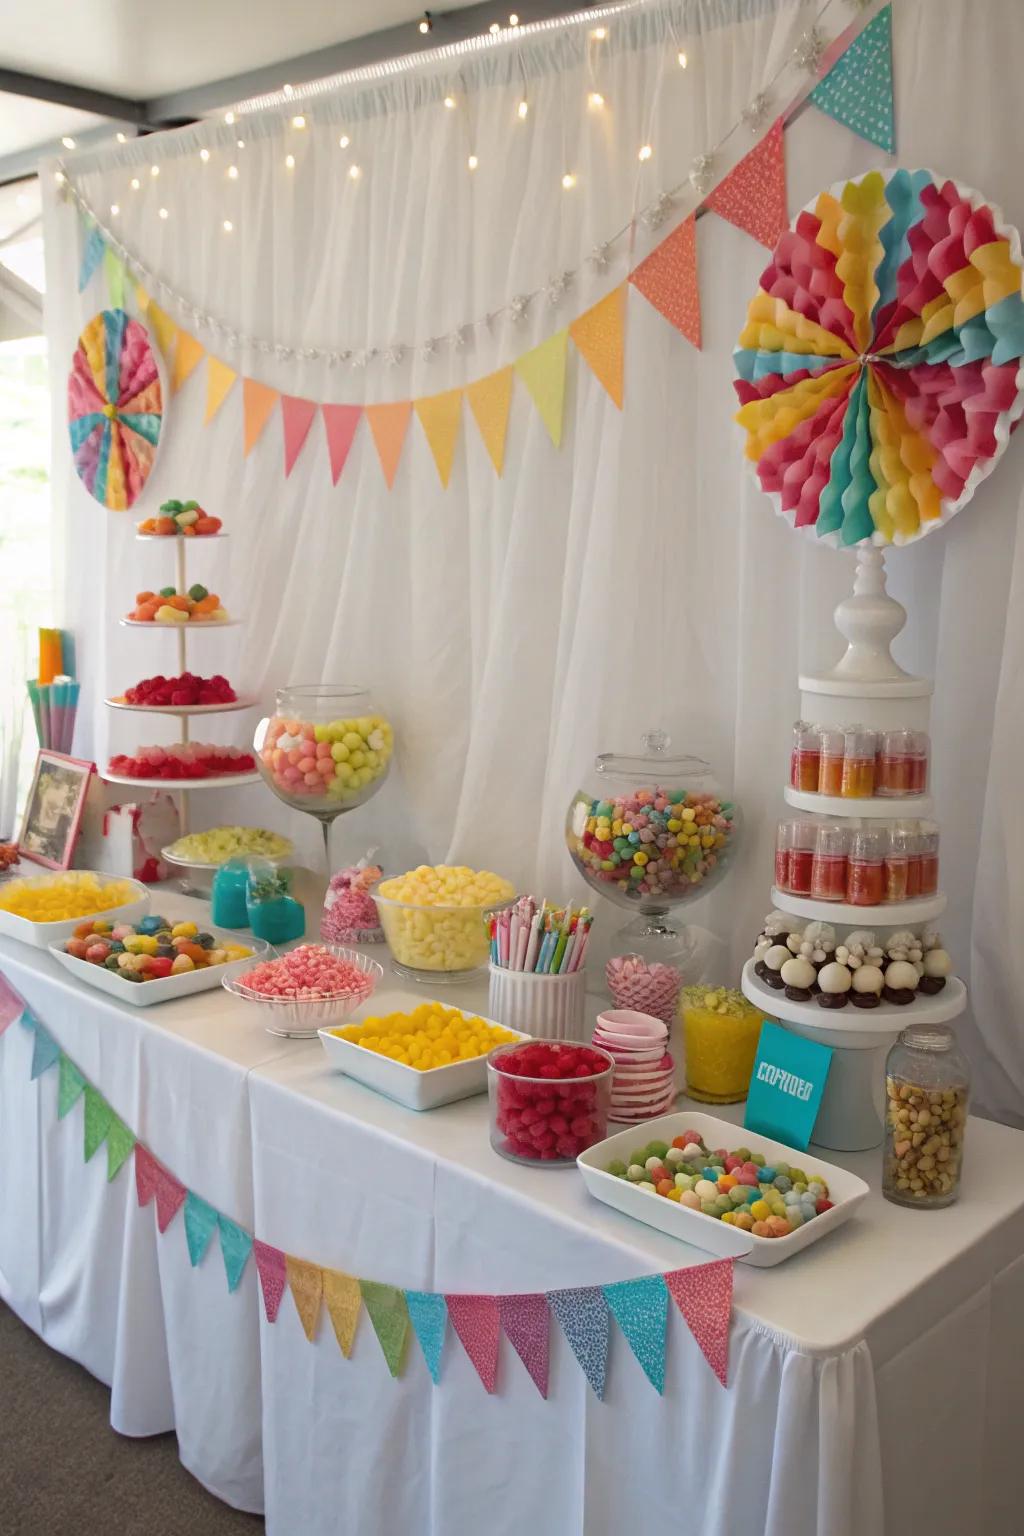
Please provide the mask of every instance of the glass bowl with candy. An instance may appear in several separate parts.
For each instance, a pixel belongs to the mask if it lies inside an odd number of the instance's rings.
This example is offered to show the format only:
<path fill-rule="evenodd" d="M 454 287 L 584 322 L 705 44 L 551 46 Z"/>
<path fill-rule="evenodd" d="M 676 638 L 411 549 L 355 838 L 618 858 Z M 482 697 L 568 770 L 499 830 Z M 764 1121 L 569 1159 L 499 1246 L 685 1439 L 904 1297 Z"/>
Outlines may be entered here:
<path fill-rule="evenodd" d="M 469 980 L 488 963 L 492 946 L 486 917 L 515 901 L 515 887 L 500 875 L 463 866 L 421 866 L 401 876 L 382 881 L 371 890 L 396 973 L 407 979 L 432 985 Z"/>
<path fill-rule="evenodd" d="M 257 1010 L 268 1033 L 292 1038 L 315 1039 L 320 1026 L 340 1023 L 369 999 L 383 975 L 382 965 L 357 951 L 329 944 L 305 944 L 234 976 L 224 976 L 222 985 L 228 993 Z"/>
<path fill-rule="evenodd" d="M 499 1045 L 487 1056 L 491 1147 L 510 1161 L 557 1166 L 573 1166 L 580 1153 L 606 1138 L 615 1061 L 609 1052 L 597 1047 L 561 1041 L 527 1041 L 515 1046 Z"/>

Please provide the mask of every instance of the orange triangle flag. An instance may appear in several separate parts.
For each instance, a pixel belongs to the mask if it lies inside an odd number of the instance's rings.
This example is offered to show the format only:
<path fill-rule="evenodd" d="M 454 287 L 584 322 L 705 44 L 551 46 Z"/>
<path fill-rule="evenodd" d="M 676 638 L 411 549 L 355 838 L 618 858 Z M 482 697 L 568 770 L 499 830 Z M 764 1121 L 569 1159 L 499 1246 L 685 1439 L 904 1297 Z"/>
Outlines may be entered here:
<path fill-rule="evenodd" d="M 171 383 L 172 393 L 177 392 L 205 355 L 205 348 L 191 334 L 179 329 L 173 364 Z"/>
<path fill-rule="evenodd" d="M 365 407 L 365 412 L 373 437 L 388 488 L 392 488 L 412 409 L 412 401 L 401 401 Z"/>
<path fill-rule="evenodd" d="M 570 337 L 596 377 L 606 390 L 618 408 L 622 408 L 623 396 L 625 284 L 622 284 L 571 323 L 569 330 Z"/>
<path fill-rule="evenodd" d="M 786 179 L 782 120 L 778 119 L 765 136 L 706 198 L 705 206 L 746 232 L 772 250 L 780 235 L 788 226 Z"/>
<path fill-rule="evenodd" d="M 243 377 L 244 454 L 247 456 L 259 438 L 273 409 L 279 398 L 279 393 L 257 381 Z"/>
<path fill-rule="evenodd" d="M 648 301 L 699 350 L 701 344 L 701 324 L 696 249 L 695 215 L 691 214 L 629 274 L 629 280 Z"/>
<path fill-rule="evenodd" d="M 205 419 L 204 424 L 208 424 L 219 409 L 237 379 L 237 373 L 220 360 L 212 356 L 207 357 L 207 389 Z"/>
<path fill-rule="evenodd" d="M 502 474 L 513 379 L 513 369 L 510 365 L 467 386 L 465 394 L 487 452 L 498 476 Z"/>
<path fill-rule="evenodd" d="M 171 317 L 157 305 L 150 300 L 147 312 L 147 317 L 161 351 L 166 359 L 170 357 L 178 329 Z"/>
<path fill-rule="evenodd" d="M 316 1264 L 285 1254 L 287 1280 L 307 1339 L 312 1343 L 317 1331 L 323 1294 L 323 1271 Z"/>
<path fill-rule="evenodd" d="M 461 410 L 462 390 L 457 388 L 431 396 L 418 399 L 414 402 L 414 408 L 423 428 L 434 459 L 442 486 L 447 489 L 452 468 Z"/>

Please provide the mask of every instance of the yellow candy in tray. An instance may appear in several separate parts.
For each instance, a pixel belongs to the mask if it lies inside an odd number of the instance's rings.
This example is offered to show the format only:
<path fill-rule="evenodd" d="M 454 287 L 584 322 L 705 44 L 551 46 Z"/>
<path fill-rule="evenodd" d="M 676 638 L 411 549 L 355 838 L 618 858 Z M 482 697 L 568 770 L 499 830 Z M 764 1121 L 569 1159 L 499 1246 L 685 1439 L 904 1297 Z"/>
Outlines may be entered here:
<path fill-rule="evenodd" d="M 63 921 L 109 910 L 135 901 L 139 893 L 131 883 L 121 880 L 100 880 L 91 873 L 70 872 L 56 875 L 32 877 L 15 881 L 0 888 L 0 909 L 29 921 L 39 923 Z"/>
<path fill-rule="evenodd" d="M 341 1026 L 332 1031 L 340 1038 L 420 1071 L 477 1058 L 486 1054 L 497 1045 L 509 1043 L 520 1038 L 513 1033 L 478 1016 L 466 1017 L 457 1009 L 434 1002 L 419 1005 L 409 1013 L 396 1012 L 383 1016 L 373 1016 L 359 1023 Z"/>

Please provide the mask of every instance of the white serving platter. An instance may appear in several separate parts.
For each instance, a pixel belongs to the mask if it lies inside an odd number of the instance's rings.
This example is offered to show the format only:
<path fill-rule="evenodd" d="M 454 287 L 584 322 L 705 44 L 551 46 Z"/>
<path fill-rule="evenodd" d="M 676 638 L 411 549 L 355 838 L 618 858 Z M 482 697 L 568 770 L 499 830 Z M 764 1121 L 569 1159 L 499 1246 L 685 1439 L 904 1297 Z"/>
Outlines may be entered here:
<path fill-rule="evenodd" d="M 183 858 L 172 851 L 173 844 L 161 849 L 160 856 L 163 861 L 177 867 L 214 872 L 221 867 L 226 860 L 222 860 L 218 863 L 205 863 Z M 273 865 L 285 864 L 294 857 L 294 845 L 290 843 L 286 851 L 275 855 L 261 854 L 248 854 L 234 855 L 234 857 L 245 857 L 258 858 Z"/>
<path fill-rule="evenodd" d="M 136 541 L 143 542 L 151 541 L 169 545 L 175 549 L 177 540 L 186 538 L 180 534 L 161 535 L 153 534 L 144 534 L 136 532 L 135 537 Z M 204 543 L 211 540 L 227 538 L 230 534 L 222 529 L 214 534 L 194 535 L 190 536 L 193 543 Z"/>
<path fill-rule="evenodd" d="M 840 1167 L 714 1116 L 697 1112 L 675 1111 L 618 1133 L 582 1153 L 576 1161 L 591 1195 L 651 1227 L 723 1257 L 731 1257 L 758 1267 L 776 1266 L 845 1222 L 867 1196 L 870 1187 L 857 1176 Z M 708 1149 L 742 1146 L 764 1154 L 768 1167 L 780 1159 L 824 1180 L 834 1207 L 804 1224 L 787 1238 L 763 1238 L 650 1192 L 605 1171 L 607 1164 L 615 1159 L 626 1161 L 632 1149 L 654 1140 L 669 1142 L 689 1129 L 700 1133 Z"/>
<path fill-rule="evenodd" d="M 117 710 L 149 714 L 182 717 L 213 715 L 244 710 L 255 707 L 259 701 L 252 697 L 242 696 L 229 703 L 198 705 L 142 705 L 128 702 L 123 698 L 108 698 L 104 701 L 108 707 Z"/>
<path fill-rule="evenodd" d="M 0 935 L 14 939 L 40 949 L 45 949 L 70 937 L 78 925 L 93 918 L 106 920 L 112 923 L 123 922 L 131 923 L 149 911 L 150 895 L 148 888 L 140 882 L 124 878 L 123 882 L 138 893 L 135 899 L 118 907 L 69 919 L 43 923 L 32 921 L 0 909 Z M 55 871 L 33 876 L 19 875 L 17 879 L 38 887 L 59 878 L 90 875 L 102 883 L 109 884 L 122 879 L 108 873 L 89 871 Z M 4 895 L 8 897 L 13 881 L 4 885 Z"/>
<path fill-rule="evenodd" d="M 784 787 L 784 798 L 789 805 L 809 813 L 845 819 L 896 819 L 930 817 L 934 803 L 930 795 L 875 797 L 840 797 L 796 790 L 788 785 Z"/>
<path fill-rule="evenodd" d="M 892 1035 L 909 1025 L 948 1022 L 960 1015 L 966 1007 L 966 987 L 958 977 L 950 976 L 939 993 L 929 995 L 918 993 L 910 1004 L 900 1005 L 883 1002 L 873 1009 L 862 1009 L 850 1003 L 839 1009 L 823 1009 L 814 1000 L 793 1002 L 787 998 L 784 989 L 777 990 L 766 986 L 754 972 L 754 962 L 751 958 L 744 965 L 740 986 L 745 996 L 769 1017 L 826 1030 L 872 1034 Z"/>
<path fill-rule="evenodd" d="M 487 1091 L 487 1055 L 421 1071 L 368 1050 L 335 1034 L 332 1030 L 346 1025 L 318 1029 L 321 1042 L 332 1065 L 354 1079 L 413 1110 L 424 1111 Z M 518 1031 L 508 1031 L 516 1036 L 516 1042 L 532 1038 Z M 463 1018 L 486 1017 L 460 1009 Z M 347 1024 L 358 1024 L 361 1020 L 351 1019 Z M 496 1020 L 485 1020 L 499 1028 Z"/>
<path fill-rule="evenodd" d="M 265 958 L 269 947 L 265 942 L 250 936 L 243 940 L 252 951 L 251 955 L 220 965 L 139 983 L 125 981 L 117 973 L 66 953 L 58 943 L 48 947 L 52 956 L 80 981 L 132 1006 L 145 1007 L 219 987 L 224 976 L 236 974 Z M 211 927 L 203 928 L 224 944 L 241 942 L 239 933 Z"/>
<path fill-rule="evenodd" d="M 794 895 L 773 886 L 772 891 L 772 904 L 786 914 L 862 928 L 869 927 L 891 928 L 911 926 L 929 921 L 939 916 L 946 909 L 947 897 L 943 892 L 898 903 L 887 903 L 875 906 L 864 906 Z"/>
<path fill-rule="evenodd" d="M 106 782 L 143 789 L 160 789 L 171 793 L 216 788 L 227 788 L 245 785 L 259 781 L 260 775 L 257 769 L 246 773 L 217 775 L 203 779 L 142 778 L 116 774 L 104 770 L 99 776 Z"/>
<path fill-rule="evenodd" d="M 146 630 L 164 630 L 185 631 L 191 634 L 199 630 L 210 630 L 238 626 L 242 621 L 238 618 L 230 618 L 220 621 L 204 620 L 182 623 L 152 620 L 148 621 L 138 621 L 125 617 L 119 618 L 119 624 L 125 627 L 134 627 Z"/>

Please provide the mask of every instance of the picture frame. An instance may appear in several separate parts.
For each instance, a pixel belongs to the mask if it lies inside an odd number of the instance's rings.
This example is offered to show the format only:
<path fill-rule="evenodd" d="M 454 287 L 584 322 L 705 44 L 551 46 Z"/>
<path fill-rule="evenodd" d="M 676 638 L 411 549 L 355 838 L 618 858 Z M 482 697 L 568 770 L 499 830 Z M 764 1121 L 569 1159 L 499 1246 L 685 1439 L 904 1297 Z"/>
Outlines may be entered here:
<path fill-rule="evenodd" d="M 18 852 L 21 857 L 51 869 L 66 870 L 70 867 L 79 831 L 91 778 L 96 769 L 95 763 L 41 748 L 38 755 L 17 841 Z"/>

